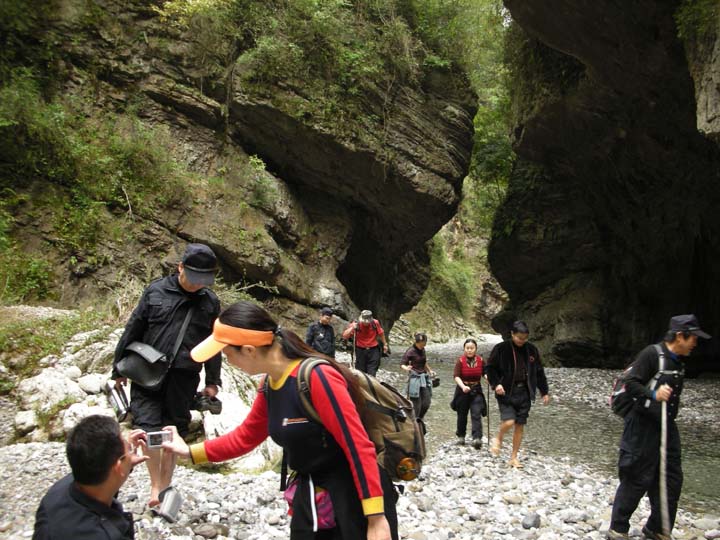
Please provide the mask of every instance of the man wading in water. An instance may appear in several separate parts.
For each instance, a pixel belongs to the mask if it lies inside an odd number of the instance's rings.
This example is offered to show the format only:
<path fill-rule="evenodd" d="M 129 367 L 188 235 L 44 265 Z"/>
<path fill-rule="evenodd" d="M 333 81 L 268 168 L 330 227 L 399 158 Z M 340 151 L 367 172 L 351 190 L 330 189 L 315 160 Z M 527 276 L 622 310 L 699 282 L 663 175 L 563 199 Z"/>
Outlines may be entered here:
<path fill-rule="evenodd" d="M 487 366 L 487 374 L 490 385 L 495 392 L 502 422 L 497 436 L 492 442 L 490 450 L 493 455 L 499 456 L 504 435 L 514 426 L 512 452 L 509 466 L 517 468 L 524 467 L 518 458 L 518 454 L 532 401 L 535 399 L 536 390 L 540 390 L 545 406 L 550 402 L 548 386 L 538 349 L 528 341 L 529 329 L 523 321 L 515 321 L 512 326 L 510 340 L 497 344 L 492 350 Z"/>

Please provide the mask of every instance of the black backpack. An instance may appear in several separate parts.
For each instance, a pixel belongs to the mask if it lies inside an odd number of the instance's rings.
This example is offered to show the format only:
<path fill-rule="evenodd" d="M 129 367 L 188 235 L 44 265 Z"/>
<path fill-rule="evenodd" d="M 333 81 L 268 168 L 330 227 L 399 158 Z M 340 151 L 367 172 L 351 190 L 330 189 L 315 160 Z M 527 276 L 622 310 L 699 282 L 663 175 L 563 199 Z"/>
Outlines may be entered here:
<path fill-rule="evenodd" d="M 635 360 L 614 380 L 611 394 L 609 397 L 608 402 L 613 412 L 620 417 L 625 417 L 632 410 L 633 410 L 638 402 L 639 398 L 630 396 L 626 388 L 626 383 L 636 366 L 637 360 Z M 665 374 L 682 374 L 682 372 L 665 370 L 665 355 L 660 345 L 654 344 L 658 357 L 658 371 L 646 384 L 646 389 L 655 390 L 661 376 Z M 649 398 L 645 398 L 643 406 L 648 409 L 652 400 Z"/>
<path fill-rule="evenodd" d="M 362 423 L 375 446 L 378 462 L 393 480 L 414 480 L 419 474 L 426 454 L 423 427 L 420 421 L 416 419 L 412 403 L 389 384 L 379 381 L 363 372 L 355 371 L 361 392 L 365 400 L 364 408 L 358 411 Z M 309 418 L 320 424 L 320 419 L 310 399 L 310 373 L 314 367 L 328 361 L 318 358 L 308 358 L 302 362 L 297 375 L 297 381 L 301 402 Z"/>

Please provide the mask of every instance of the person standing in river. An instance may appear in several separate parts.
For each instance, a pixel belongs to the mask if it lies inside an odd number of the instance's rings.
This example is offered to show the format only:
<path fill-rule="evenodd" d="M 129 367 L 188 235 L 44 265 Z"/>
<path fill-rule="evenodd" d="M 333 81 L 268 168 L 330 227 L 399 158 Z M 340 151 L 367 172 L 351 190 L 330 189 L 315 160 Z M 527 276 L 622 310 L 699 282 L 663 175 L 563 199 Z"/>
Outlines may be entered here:
<path fill-rule="evenodd" d="M 457 425 L 456 434 L 459 444 L 464 446 L 467 427 L 468 411 L 471 416 L 471 433 L 473 446 L 477 449 L 481 449 L 483 432 L 482 419 L 487 413 L 487 404 L 482 390 L 483 360 L 481 356 L 477 354 L 477 342 L 471 338 L 467 338 L 463 344 L 464 353 L 457 361 L 454 368 L 453 375 L 456 386 L 451 406 L 457 413 Z"/>
<path fill-rule="evenodd" d="M 512 450 L 509 466 L 516 468 L 523 468 L 518 455 L 531 405 L 538 389 L 546 406 L 550 400 L 547 380 L 537 347 L 528 341 L 529 331 L 527 324 L 522 321 L 515 321 L 511 328 L 511 338 L 496 345 L 491 352 L 487 366 L 487 374 L 490 385 L 494 391 L 500 413 L 501 422 L 497 436 L 491 441 L 491 454 L 499 456 L 504 436 L 514 427 L 512 445 Z"/>
<path fill-rule="evenodd" d="M 432 378 L 435 374 L 427 363 L 425 347 L 427 343 L 427 337 L 425 333 L 418 332 L 414 336 L 414 344 L 405 352 L 401 361 L 401 368 L 408 372 L 409 376 L 407 390 L 408 399 L 412 402 L 416 418 L 423 420 L 430 406 L 432 397 Z"/>
<path fill-rule="evenodd" d="M 626 392 L 638 401 L 624 419 L 624 428 L 620 443 L 618 466 L 620 483 L 617 489 L 613 504 L 610 528 L 606 535 L 609 540 L 628 539 L 629 520 L 646 492 L 650 502 L 650 515 L 642 530 L 643 538 L 655 540 L 670 540 L 683 480 L 681 461 L 681 441 L 675 421 L 679 408 L 684 379 L 684 358 L 690 355 L 697 344 L 698 337 L 706 339 L 712 337 L 701 330 L 697 318 L 691 314 L 673 316 L 669 322 L 669 329 L 662 343 L 644 348 L 636 357 L 625 383 Z M 662 402 L 666 402 L 667 431 L 666 448 L 666 478 L 668 531 L 663 531 L 659 472 L 662 416 Z M 660 350 L 665 360 L 660 370 Z M 652 384 L 657 373 L 660 377 Z"/>

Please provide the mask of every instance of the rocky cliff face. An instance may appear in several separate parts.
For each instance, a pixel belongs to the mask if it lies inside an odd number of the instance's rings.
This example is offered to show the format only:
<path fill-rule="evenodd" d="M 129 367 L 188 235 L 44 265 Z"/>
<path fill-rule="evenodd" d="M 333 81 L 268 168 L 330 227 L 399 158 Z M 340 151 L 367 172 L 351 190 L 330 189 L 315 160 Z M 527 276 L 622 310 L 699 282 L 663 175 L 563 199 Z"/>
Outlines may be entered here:
<path fill-rule="evenodd" d="M 509 0 L 504 1 L 521 30 L 515 37 L 516 105 L 515 149 L 519 158 L 511 182 L 508 199 L 497 215 L 489 256 L 493 271 L 511 299 L 506 311 L 494 320 L 497 330 L 505 331 L 511 318 L 524 318 L 551 362 L 569 365 L 621 365 L 642 345 L 661 336 L 672 313 L 695 312 L 712 334 L 720 331 L 720 289 L 716 279 L 720 249 L 720 224 L 715 217 L 720 191 L 720 151 L 697 127 L 711 124 L 717 93 L 710 83 L 697 86 L 711 91 L 701 108 L 696 106 L 693 81 L 673 17 L 679 2 L 614 2 Z"/>
<path fill-rule="evenodd" d="M 269 295 L 259 288 L 253 291 L 298 324 L 305 323 L 320 305 L 332 305 L 343 318 L 355 317 L 358 309 L 371 308 L 388 326 L 419 299 L 428 281 L 426 241 L 453 215 L 469 160 L 473 132 L 474 98 L 462 76 L 451 73 L 427 73 L 421 81 L 367 98 L 367 116 L 385 120 L 369 127 L 345 125 L 341 136 L 277 104 L 308 99 L 299 90 L 283 84 L 266 88 L 266 95 L 244 93 L 232 70 L 211 80 L 189 62 L 189 45 L 184 36 L 163 24 L 152 9 L 154 1 L 94 2 L 95 20 L 88 19 L 85 2 L 65 0 L 53 26 L 60 31 L 67 94 L 95 85 L 95 111 L 139 103 L 138 114 L 148 124 L 166 126 L 174 144 L 167 150 L 206 180 L 224 175 L 221 185 L 194 190 L 188 203 L 160 215 L 136 216 L 127 227 L 130 238 L 102 241 L 99 250 L 107 263 L 80 270 L 61 260 L 60 267 L 74 272 L 64 300 L 76 298 L 79 291 L 96 292 L 104 287 L 117 285 L 118 271 L 143 277 L 174 266 L 186 240 L 210 244 L 219 255 L 225 281 L 264 282 L 278 291 Z M 27 237 L 44 238 L 37 220 L 19 218 L 17 223 Z M 245 165 L 260 162 L 259 171 Z"/>

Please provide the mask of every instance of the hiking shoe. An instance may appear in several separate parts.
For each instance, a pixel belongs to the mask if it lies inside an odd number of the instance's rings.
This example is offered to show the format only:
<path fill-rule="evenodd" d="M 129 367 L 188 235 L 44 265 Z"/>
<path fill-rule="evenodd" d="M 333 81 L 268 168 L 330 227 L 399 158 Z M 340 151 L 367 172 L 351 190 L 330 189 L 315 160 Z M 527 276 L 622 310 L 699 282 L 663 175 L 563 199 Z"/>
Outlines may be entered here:
<path fill-rule="evenodd" d="M 458 437 L 457 440 L 457 445 L 465 445 L 465 437 Z"/>
<path fill-rule="evenodd" d="M 629 538 L 627 533 L 621 533 L 610 529 L 605 533 L 605 538 L 609 540 L 626 540 Z"/>
<path fill-rule="evenodd" d="M 673 540 L 672 535 L 667 535 L 662 533 L 654 532 L 649 529 L 644 525 L 642 529 L 642 534 L 645 539 L 652 540 Z"/>
<path fill-rule="evenodd" d="M 472 444 L 475 449 L 480 449 L 482 445 L 482 443 L 481 439 L 477 438 L 475 438 L 474 440 L 473 438 Z"/>
<path fill-rule="evenodd" d="M 495 456 L 499 456 L 501 451 L 500 442 L 497 438 L 493 438 L 491 442 L 490 451 L 491 454 Z"/>

